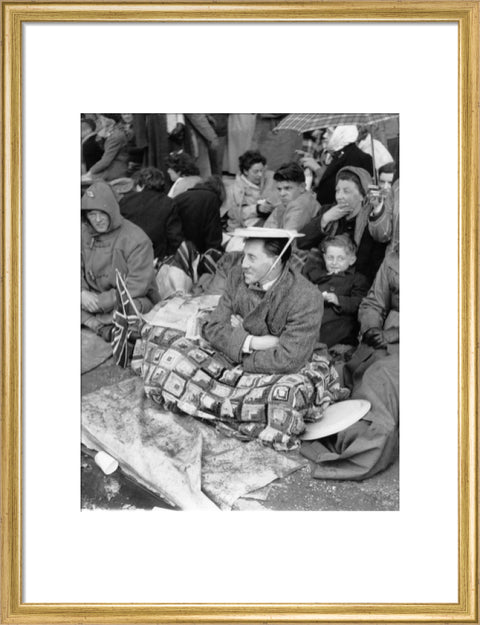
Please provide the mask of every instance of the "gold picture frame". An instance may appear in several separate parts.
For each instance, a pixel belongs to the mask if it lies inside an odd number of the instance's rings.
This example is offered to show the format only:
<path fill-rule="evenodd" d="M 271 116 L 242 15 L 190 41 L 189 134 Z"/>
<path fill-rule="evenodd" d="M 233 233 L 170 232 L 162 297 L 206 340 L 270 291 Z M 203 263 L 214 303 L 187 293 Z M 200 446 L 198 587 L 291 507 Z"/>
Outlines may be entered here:
<path fill-rule="evenodd" d="M 348 2 L 284 2 L 278 5 L 266 2 L 195 2 L 139 4 L 6 2 L 2 4 L 3 44 L 3 129 L 2 286 L 2 473 L 1 614 L 3 623 L 251 623 L 336 622 L 389 623 L 397 622 L 442 623 L 478 623 L 478 478 L 479 296 L 478 274 L 479 260 L 479 11 L 479 1 L 390 2 L 381 0 Z M 22 173 L 22 94 L 21 90 L 22 22 L 74 22 L 187 21 L 192 22 L 215 21 L 440 22 L 455 22 L 458 26 L 459 69 L 459 283 L 458 430 L 459 434 L 458 491 L 458 544 L 458 602 L 435 604 L 44 604 L 22 603 Z"/>

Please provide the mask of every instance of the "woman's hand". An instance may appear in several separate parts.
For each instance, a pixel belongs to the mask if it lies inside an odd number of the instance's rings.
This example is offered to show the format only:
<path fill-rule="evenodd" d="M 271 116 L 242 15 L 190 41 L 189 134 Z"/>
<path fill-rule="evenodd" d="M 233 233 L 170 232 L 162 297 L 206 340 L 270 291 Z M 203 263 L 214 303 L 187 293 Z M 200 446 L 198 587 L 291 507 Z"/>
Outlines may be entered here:
<path fill-rule="evenodd" d="M 274 207 L 267 199 L 259 199 L 256 206 L 257 214 L 260 216 L 267 216 L 273 211 Z"/>
<path fill-rule="evenodd" d="M 371 328 L 364 333 L 362 341 L 366 344 L 378 349 L 387 346 L 387 344 L 398 343 L 399 341 L 399 327 L 392 327 L 383 331 L 381 328 Z"/>
<path fill-rule="evenodd" d="M 279 338 L 272 335 L 265 335 L 261 336 L 253 336 L 250 345 L 251 350 L 256 351 L 261 351 L 273 348 L 279 344 Z"/>
<path fill-rule="evenodd" d="M 313 157 L 309 156 L 305 156 L 300 159 L 301 166 L 304 168 L 308 168 L 312 170 L 313 173 L 316 173 L 319 169 L 320 171 L 321 166 Z"/>
<path fill-rule="evenodd" d="M 99 304 L 98 295 L 90 291 L 82 290 L 81 293 L 81 308 L 84 310 L 93 314 L 101 311 Z"/>
<path fill-rule="evenodd" d="M 375 216 L 379 214 L 383 208 L 383 204 L 384 198 L 380 190 L 377 186 L 371 185 L 368 192 L 368 199 L 372 209 L 370 213 L 371 216 Z"/>
<path fill-rule="evenodd" d="M 342 203 L 338 203 L 325 212 L 321 219 L 321 225 L 323 230 L 329 223 L 337 221 L 342 218 L 346 216 L 350 213 L 350 207 L 346 204 Z"/>

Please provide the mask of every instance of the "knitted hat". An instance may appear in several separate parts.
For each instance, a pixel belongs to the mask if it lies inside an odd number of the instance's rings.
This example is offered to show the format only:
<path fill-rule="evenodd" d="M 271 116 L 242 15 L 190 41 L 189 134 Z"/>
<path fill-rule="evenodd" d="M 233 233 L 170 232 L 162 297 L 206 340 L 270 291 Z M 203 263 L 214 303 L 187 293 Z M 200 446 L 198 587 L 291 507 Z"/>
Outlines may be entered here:
<path fill-rule="evenodd" d="M 363 196 L 366 196 L 368 193 L 368 189 L 369 185 L 372 185 L 372 178 L 368 171 L 360 167 L 349 166 L 345 166 L 337 172 L 336 177 L 336 183 L 343 172 L 348 172 L 354 175 L 358 182 L 359 189 Z"/>

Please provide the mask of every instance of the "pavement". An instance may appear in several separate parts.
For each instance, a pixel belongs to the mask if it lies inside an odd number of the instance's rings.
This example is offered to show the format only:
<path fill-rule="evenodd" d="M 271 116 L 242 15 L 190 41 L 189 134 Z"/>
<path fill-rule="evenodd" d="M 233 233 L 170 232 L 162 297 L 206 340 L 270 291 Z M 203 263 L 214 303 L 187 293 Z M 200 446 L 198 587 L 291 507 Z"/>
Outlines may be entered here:
<path fill-rule="evenodd" d="M 234 510 L 254 510 L 311 511 L 315 510 L 354 511 L 395 511 L 399 509 L 399 465 L 398 460 L 382 473 L 361 482 L 352 481 L 320 480 L 311 477 L 312 463 L 284 478 L 276 480 L 264 491 L 264 500 L 242 498 L 234 506 Z M 94 462 L 91 454 L 82 448 L 81 461 L 81 494 L 82 508 L 95 509 L 151 509 L 155 507 L 170 508 L 159 497 L 147 491 L 134 482 L 119 469 L 107 477 Z M 82 375 L 82 395 L 134 376 L 132 370 L 119 368 L 110 359 L 98 367 Z M 289 452 L 289 457 L 297 457 L 297 452 Z"/>

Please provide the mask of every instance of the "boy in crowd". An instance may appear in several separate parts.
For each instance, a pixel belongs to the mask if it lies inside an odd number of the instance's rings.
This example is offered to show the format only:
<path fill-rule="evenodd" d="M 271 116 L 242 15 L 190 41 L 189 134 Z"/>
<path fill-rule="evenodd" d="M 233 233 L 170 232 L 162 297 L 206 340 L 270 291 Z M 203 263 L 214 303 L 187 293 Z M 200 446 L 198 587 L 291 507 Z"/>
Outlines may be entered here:
<path fill-rule="evenodd" d="M 386 164 L 379 168 L 378 173 L 378 185 L 380 188 L 382 195 L 386 196 L 392 187 L 396 171 L 396 166 L 394 162 L 391 162 Z"/>
<path fill-rule="evenodd" d="M 305 176 L 304 171 L 298 163 L 294 162 L 290 162 L 282 165 L 275 171 L 274 178 L 279 196 L 281 200 L 281 204 L 275 208 L 266 221 L 264 226 L 271 228 L 279 228 L 293 230 L 299 230 L 313 219 L 321 208 L 313 193 L 306 191 L 305 184 Z"/>
<path fill-rule="evenodd" d="M 367 294 L 369 285 L 367 278 L 361 274 L 355 271 L 356 253 L 356 245 L 346 233 L 324 239 L 321 245 L 322 258 L 318 252 L 312 252 L 306 261 L 302 273 L 312 282 L 318 286 L 324 298 L 324 313 L 320 330 L 320 341 L 330 347 L 336 344 L 356 344 L 358 332 L 357 314 L 362 298 Z"/>

